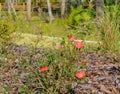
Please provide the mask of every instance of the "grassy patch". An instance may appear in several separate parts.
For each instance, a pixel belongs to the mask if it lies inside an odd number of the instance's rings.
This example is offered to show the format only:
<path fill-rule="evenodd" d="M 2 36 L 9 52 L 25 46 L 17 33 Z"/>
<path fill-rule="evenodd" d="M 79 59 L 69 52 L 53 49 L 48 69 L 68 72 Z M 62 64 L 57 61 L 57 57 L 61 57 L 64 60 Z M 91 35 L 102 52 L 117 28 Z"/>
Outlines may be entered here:
<path fill-rule="evenodd" d="M 16 34 L 13 36 L 18 36 L 15 41 L 13 40 L 16 45 L 25 45 L 30 46 L 36 48 L 42 47 L 45 48 L 51 48 L 49 49 L 56 48 L 52 46 L 56 44 L 54 43 L 56 43 L 60 40 L 62 40 L 58 38 L 54 38 L 47 36 L 36 35 L 27 33 L 23 33 L 21 34 Z"/>

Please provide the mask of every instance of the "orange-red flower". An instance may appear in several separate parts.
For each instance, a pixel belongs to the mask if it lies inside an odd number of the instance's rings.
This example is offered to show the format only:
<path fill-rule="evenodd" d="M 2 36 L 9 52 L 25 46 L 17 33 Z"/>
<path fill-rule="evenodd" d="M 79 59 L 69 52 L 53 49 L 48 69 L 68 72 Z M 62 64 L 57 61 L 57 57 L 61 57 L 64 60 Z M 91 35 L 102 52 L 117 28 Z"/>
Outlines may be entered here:
<path fill-rule="evenodd" d="M 43 72 L 50 70 L 49 69 L 49 67 L 47 66 L 42 66 L 41 68 L 40 66 L 40 71 Z"/>
<path fill-rule="evenodd" d="M 70 36 L 69 39 L 70 42 L 73 42 L 74 40 L 74 36 Z"/>
<path fill-rule="evenodd" d="M 80 41 L 76 41 L 75 44 L 76 48 L 80 49 L 81 48 L 85 45 L 82 44 L 84 43 Z"/>
<path fill-rule="evenodd" d="M 86 75 L 84 71 L 79 71 L 81 72 L 77 72 L 75 76 L 80 79 L 83 79 Z"/>

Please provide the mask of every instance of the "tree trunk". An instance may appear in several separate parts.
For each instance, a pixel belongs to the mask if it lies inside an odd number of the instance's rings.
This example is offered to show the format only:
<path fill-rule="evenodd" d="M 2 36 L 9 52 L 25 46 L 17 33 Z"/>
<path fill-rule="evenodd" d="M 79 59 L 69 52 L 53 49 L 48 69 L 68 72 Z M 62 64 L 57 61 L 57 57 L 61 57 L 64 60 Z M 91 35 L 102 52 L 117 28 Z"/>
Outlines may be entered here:
<path fill-rule="evenodd" d="M 98 17 L 103 17 L 104 15 L 104 0 L 96 0 L 96 16 L 98 20 L 100 18 Z"/>
<path fill-rule="evenodd" d="M 31 0 L 27 0 L 27 21 L 30 21 L 31 19 Z"/>
<path fill-rule="evenodd" d="M 81 2 L 81 0 L 77 0 L 77 6 L 80 6 Z"/>
<path fill-rule="evenodd" d="M 5 0 L 5 1 L 7 4 L 8 14 L 11 15 L 11 9 L 12 9 L 14 14 L 13 17 L 16 18 L 17 16 L 16 11 L 13 4 L 11 0 Z"/>
<path fill-rule="evenodd" d="M 10 15 L 11 13 L 10 9 L 11 11 L 10 2 L 9 0 L 6 0 L 8 13 Z"/>
<path fill-rule="evenodd" d="M 52 13 L 50 1 L 51 0 L 47 0 L 48 12 L 50 19 L 50 21 L 51 23 L 54 19 L 54 17 Z"/>
<path fill-rule="evenodd" d="M 11 7 L 14 13 L 15 17 L 17 17 L 16 11 L 12 2 L 10 1 L 12 0 L 9 0 L 9 1 L 11 5 Z"/>
<path fill-rule="evenodd" d="M 1 17 L 1 12 L 2 6 L 0 2 L 0 4 L 0 19 Z"/>
<path fill-rule="evenodd" d="M 61 0 L 61 17 L 64 17 L 65 15 L 65 7 L 66 9 L 65 5 L 65 1 L 67 0 Z"/>

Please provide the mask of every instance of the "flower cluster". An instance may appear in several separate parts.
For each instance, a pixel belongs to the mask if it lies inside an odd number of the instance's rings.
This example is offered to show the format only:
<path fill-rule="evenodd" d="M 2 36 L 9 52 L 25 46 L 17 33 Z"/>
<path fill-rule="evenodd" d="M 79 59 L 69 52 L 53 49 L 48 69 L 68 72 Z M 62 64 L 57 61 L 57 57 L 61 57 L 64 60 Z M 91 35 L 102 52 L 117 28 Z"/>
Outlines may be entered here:
<path fill-rule="evenodd" d="M 75 42 L 75 47 L 78 49 L 83 48 L 83 46 L 84 46 L 82 41 L 77 40 L 77 41 L 74 40 L 74 36 L 70 36 L 69 38 L 69 42 Z"/>
<path fill-rule="evenodd" d="M 84 46 L 82 41 L 79 41 L 75 40 L 74 36 L 70 36 L 68 40 L 70 42 L 74 43 L 76 48 L 79 49 L 83 48 L 83 46 Z M 79 79 L 82 79 L 86 76 L 85 71 L 80 71 L 76 73 L 75 76 L 76 77 Z M 40 68 L 40 72 L 43 72 L 41 73 L 48 71 L 49 69 L 49 67 L 47 66 L 41 66 Z M 60 48 L 64 48 L 65 46 L 64 47 L 63 43 L 58 43 L 60 42 L 56 43 L 56 46 Z"/>
<path fill-rule="evenodd" d="M 69 38 L 69 42 L 74 42 L 75 41 L 75 46 L 78 50 L 79 49 L 83 48 L 84 44 L 83 46 L 83 42 L 78 40 L 79 41 L 76 41 L 74 40 L 74 36 L 70 36 Z M 83 79 L 86 75 L 85 71 L 80 71 L 76 73 L 75 76 L 76 77 L 79 79 Z"/>

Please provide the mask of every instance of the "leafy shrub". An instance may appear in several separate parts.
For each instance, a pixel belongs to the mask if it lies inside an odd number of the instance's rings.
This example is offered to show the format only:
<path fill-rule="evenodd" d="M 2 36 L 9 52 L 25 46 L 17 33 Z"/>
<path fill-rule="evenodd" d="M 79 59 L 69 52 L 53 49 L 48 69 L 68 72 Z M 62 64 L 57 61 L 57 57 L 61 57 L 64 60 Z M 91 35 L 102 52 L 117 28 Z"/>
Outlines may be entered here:
<path fill-rule="evenodd" d="M 116 5 L 114 4 L 118 1 L 116 0 L 106 0 L 104 1 L 105 5 L 111 6 L 109 5 Z"/>
<path fill-rule="evenodd" d="M 75 25 L 75 26 L 79 25 L 80 22 L 84 22 L 90 20 L 94 15 L 94 9 L 91 8 L 85 9 L 81 6 L 75 9 L 72 9 L 72 11 L 69 17 L 68 24 L 71 25 Z"/>
<path fill-rule="evenodd" d="M 39 61 L 37 61 L 30 64 L 34 64 L 29 66 L 29 60 L 27 60 L 27 67 L 28 69 L 27 68 L 26 72 L 32 72 L 29 75 L 24 78 L 24 86 L 21 86 L 20 89 L 21 89 L 19 93 L 29 93 L 31 94 L 37 92 L 37 93 L 46 94 L 69 94 L 73 91 L 71 89 L 71 85 L 77 78 L 75 76 L 76 70 L 77 72 L 76 66 L 76 62 L 79 60 L 80 56 L 78 53 L 79 53 L 81 48 L 76 48 L 76 46 L 74 42 L 72 41 L 66 42 L 64 38 L 60 41 L 60 42 L 59 48 L 57 44 L 58 49 L 50 51 L 44 50 L 44 55 L 40 55 Z M 41 68 L 38 67 L 41 66 L 45 66 L 47 65 L 49 69 L 47 71 L 41 72 Z M 26 63 L 26 60 L 25 61 L 22 65 Z M 64 46 L 64 48 L 61 48 L 61 46 Z M 86 67 L 83 65 L 82 65 L 83 66 L 82 68 Z M 80 80 L 81 81 L 85 79 Z"/>

